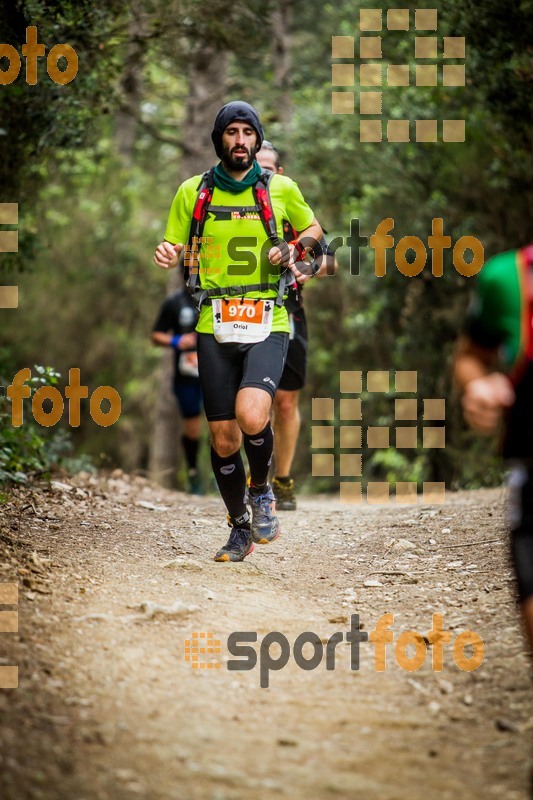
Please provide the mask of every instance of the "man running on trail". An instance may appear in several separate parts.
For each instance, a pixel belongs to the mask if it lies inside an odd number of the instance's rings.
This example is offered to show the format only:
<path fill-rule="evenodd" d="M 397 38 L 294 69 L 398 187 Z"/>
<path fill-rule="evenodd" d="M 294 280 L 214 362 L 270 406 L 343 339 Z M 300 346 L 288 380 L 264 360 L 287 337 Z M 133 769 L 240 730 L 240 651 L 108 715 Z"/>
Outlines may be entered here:
<path fill-rule="evenodd" d="M 523 616 L 529 641 L 533 646 L 533 245 L 519 250 L 509 251 L 494 257 L 485 264 L 478 278 L 475 296 L 469 312 L 465 334 L 459 341 L 454 366 L 455 379 L 462 392 L 462 404 L 466 421 L 481 433 L 490 434 L 496 430 L 501 420 L 505 420 L 503 454 L 509 461 L 511 548 Z M 503 364 L 504 371 L 498 371 L 498 360 Z"/>
<path fill-rule="evenodd" d="M 151 337 L 154 344 L 159 346 L 170 347 L 174 350 L 174 368 L 173 389 L 183 421 L 183 433 L 181 440 L 187 463 L 189 490 L 190 494 L 201 494 L 197 465 L 198 452 L 201 429 L 201 410 L 202 400 L 198 369 L 195 329 L 198 317 L 195 305 L 187 289 L 181 289 L 165 299 L 154 324 Z"/>
<path fill-rule="evenodd" d="M 288 297 L 285 305 L 289 314 L 290 334 L 287 357 L 285 365 L 274 400 L 274 415 L 273 419 L 274 437 L 274 454 L 275 474 L 272 482 L 272 486 L 276 501 L 276 507 L 280 510 L 296 510 L 295 486 L 291 473 L 301 422 L 299 407 L 299 392 L 305 385 L 307 367 L 308 345 L 307 323 L 304 310 L 302 286 L 293 280 L 289 287 Z M 256 157 L 259 164 L 262 168 L 278 174 L 283 173 L 278 152 L 272 144 L 265 140 Z M 317 254 L 317 264 L 321 265 L 316 274 L 316 278 L 334 274 L 338 267 L 333 251 L 330 250 L 323 236 L 320 242 L 321 252 Z M 284 220 L 284 237 L 286 241 L 294 240 L 296 233 L 288 221 Z"/>
<path fill-rule="evenodd" d="M 279 521 L 274 512 L 274 497 L 267 478 L 273 450 L 273 434 L 270 422 L 271 406 L 285 362 L 290 328 L 283 300 L 287 267 L 301 284 L 310 277 L 309 270 L 294 263 L 303 250 L 298 241 L 284 245 L 282 219 L 287 219 L 303 239 L 319 242 L 323 232 L 294 181 L 281 175 L 272 175 L 268 185 L 255 158 L 264 138 L 262 125 L 254 108 L 241 100 L 222 107 L 215 120 L 211 138 L 220 161 L 210 172 L 188 179 L 179 188 L 170 210 L 164 241 L 155 249 L 154 262 L 163 269 L 175 266 L 184 245 L 188 243 L 190 281 L 201 310 L 197 327 L 199 371 L 212 445 L 211 454 L 213 470 L 232 525 L 228 542 L 215 554 L 216 561 L 241 561 L 253 550 L 253 544 L 273 541 L 279 534 Z M 252 475 L 248 496 L 251 507 L 251 518 L 246 505 L 246 475 L 240 451 L 242 439 Z"/>

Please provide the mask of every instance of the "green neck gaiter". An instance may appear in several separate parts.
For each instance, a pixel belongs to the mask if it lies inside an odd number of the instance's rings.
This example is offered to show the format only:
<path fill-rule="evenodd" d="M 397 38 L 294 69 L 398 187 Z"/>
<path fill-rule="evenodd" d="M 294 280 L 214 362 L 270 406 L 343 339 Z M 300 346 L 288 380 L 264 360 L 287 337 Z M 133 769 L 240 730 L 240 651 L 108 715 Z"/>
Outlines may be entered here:
<path fill-rule="evenodd" d="M 261 168 L 256 160 L 254 162 L 252 168 L 241 181 L 237 181 L 226 172 L 220 162 L 214 167 L 214 183 L 216 187 L 222 190 L 237 194 L 241 193 L 250 187 L 255 185 L 261 173 Z"/>

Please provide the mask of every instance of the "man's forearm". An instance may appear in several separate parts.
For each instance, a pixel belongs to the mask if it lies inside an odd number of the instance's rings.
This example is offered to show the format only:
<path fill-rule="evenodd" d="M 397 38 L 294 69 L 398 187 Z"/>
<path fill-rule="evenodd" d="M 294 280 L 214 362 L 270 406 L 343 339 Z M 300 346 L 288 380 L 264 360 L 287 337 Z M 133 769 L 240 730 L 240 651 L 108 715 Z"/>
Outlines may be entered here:
<path fill-rule="evenodd" d="M 497 351 L 479 347 L 466 337 L 461 337 L 457 345 L 454 361 L 453 370 L 454 382 L 462 393 L 469 382 L 484 377 L 493 371 L 497 362 Z"/>
<path fill-rule="evenodd" d="M 310 226 L 298 234 L 298 235 L 295 241 L 301 242 L 306 247 L 314 247 L 319 244 L 323 236 L 322 228 L 316 219 L 314 219 Z"/>
<path fill-rule="evenodd" d="M 153 344 L 160 346 L 166 347 L 170 346 L 172 339 L 172 334 L 157 331 L 153 331 L 151 335 L 152 340 Z"/>

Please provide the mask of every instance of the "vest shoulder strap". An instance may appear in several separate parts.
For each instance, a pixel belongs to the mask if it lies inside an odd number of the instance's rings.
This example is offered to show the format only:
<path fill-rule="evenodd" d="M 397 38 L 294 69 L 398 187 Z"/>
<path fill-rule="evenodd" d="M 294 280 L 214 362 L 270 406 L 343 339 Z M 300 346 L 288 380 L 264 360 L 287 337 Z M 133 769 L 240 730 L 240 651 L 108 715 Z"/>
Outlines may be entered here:
<path fill-rule="evenodd" d="M 260 292 L 276 289 L 278 294 L 274 303 L 278 306 L 283 305 L 286 284 L 287 270 L 282 271 L 279 281 L 275 283 L 258 284 L 239 286 L 220 287 L 208 290 L 202 290 L 199 275 L 199 253 L 203 231 L 212 200 L 214 187 L 214 166 L 204 173 L 198 187 L 198 192 L 192 216 L 187 247 L 183 262 L 184 270 L 184 277 L 192 297 L 199 310 L 203 303 L 210 302 L 213 297 L 230 296 L 240 296 L 253 291 Z M 270 183 L 274 173 L 264 169 L 253 188 L 253 193 L 256 204 L 254 209 L 258 212 L 267 236 L 275 247 L 281 242 L 277 234 L 276 221 L 270 195 Z"/>

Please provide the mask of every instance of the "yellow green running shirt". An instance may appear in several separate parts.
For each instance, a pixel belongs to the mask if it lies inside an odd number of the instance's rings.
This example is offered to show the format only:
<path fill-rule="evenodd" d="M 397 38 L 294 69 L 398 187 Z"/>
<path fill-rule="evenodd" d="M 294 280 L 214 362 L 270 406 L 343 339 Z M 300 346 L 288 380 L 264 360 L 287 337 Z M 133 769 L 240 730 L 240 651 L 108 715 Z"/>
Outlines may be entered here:
<path fill-rule="evenodd" d="M 236 285 L 246 286 L 264 282 L 275 283 L 279 278 L 279 268 L 270 264 L 266 256 L 270 248 L 264 226 L 259 214 L 247 213 L 242 219 L 239 214 L 240 208 L 256 206 L 252 186 L 238 195 L 215 187 L 202 235 L 210 241 L 201 245 L 199 260 L 199 275 L 201 287 L 205 289 Z M 303 231 L 312 224 L 314 213 L 305 201 L 296 183 L 288 177 L 274 174 L 268 186 L 279 238 L 283 241 L 283 219 L 288 220 L 296 230 Z M 191 221 L 202 176 L 198 175 L 185 181 L 179 188 L 170 209 L 165 235 L 165 239 L 173 244 L 188 242 Z M 202 306 L 196 330 L 200 333 L 213 333 L 212 306 L 207 304 Z M 287 312 L 283 306 L 274 308 L 272 332 L 290 332 Z M 264 292 L 245 293 L 245 297 L 276 297 L 277 291 L 273 288 Z M 234 208 L 235 212 L 217 211 L 217 207 Z M 242 241 L 235 242 L 235 237 L 244 237 Z M 265 253 L 261 262 L 261 250 Z"/>

